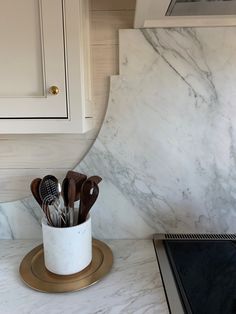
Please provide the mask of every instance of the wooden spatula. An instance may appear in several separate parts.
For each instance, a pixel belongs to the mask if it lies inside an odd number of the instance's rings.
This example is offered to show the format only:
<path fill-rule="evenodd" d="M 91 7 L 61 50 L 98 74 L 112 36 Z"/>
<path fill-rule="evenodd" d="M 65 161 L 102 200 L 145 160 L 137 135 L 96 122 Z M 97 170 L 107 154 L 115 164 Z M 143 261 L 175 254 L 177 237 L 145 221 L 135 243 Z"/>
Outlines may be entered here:
<path fill-rule="evenodd" d="M 42 201 L 39 193 L 39 189 L 40 183 L 42 180 L 41 178 L 37 178 L 32 181 L 30 186 L 31 192 L 37 202 L 40 206 L 41 208 L 42 206 Z"/>
<path fill-rule="evenodd" d="M 102 180 L 103 179 L 99 176 L 91 176 L 87 179 L 94 182 L 98 185 Z"/>
<path fill-rule="evenodd" d="M 83 183 L 81 190 L 80 200 L 79 215 L 78 220 L 78 224 L 84 223 L 90 210 L 96 201 L 99 193 L 99 188 L 98 186 L 95 182 L 88 179 Z"/>
<path fill-rule="evenodd" d="M 68 179 L 73 178 L 75 182 L 76 186 L 76 191 L 75 200 L 74 200 L 75 202 L 79 200 L 80 198 L 80 193 L 81 187 L 84 182 L 87 178 L 87 176 L 83 174 L 73 171 L 68 171 L 66 176 Z"/>

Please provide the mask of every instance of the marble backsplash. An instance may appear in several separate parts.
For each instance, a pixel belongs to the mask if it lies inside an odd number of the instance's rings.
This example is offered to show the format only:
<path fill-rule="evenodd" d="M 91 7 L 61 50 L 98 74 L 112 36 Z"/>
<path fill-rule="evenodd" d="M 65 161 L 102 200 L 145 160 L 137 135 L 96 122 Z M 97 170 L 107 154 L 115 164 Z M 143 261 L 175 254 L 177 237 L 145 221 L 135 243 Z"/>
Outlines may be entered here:
<path fill-rule="evenodd" d="M 100 186 L 100 196 L 92 211 L 93 231 L 95 237 L 104 238 L 147 238 L 157 232 L 168 232 L 227 233 L 236 231 L 236 92 L 234 85 L 236 78 L 236 28 L 194 28 L 135 30 L 120 30 L 120 76 L 112 77 L 109 103 L 107 113 L 97 140 L 82 162 L 75 169 L 88 174 L 98 174 L 104 178 Z M 37 238 L 42 236 L 40 226 L 41 212 L 33 199 L 29 198 L 24 200 L 0 205 L 0 238 Z"/>

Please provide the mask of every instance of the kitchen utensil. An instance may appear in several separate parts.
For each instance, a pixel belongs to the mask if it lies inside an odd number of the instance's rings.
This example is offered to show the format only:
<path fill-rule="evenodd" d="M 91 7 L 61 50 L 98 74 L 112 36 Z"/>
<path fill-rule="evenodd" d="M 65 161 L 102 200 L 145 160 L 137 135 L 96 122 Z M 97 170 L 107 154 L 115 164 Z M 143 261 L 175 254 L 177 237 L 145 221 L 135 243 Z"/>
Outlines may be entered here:
<path fill-rule="evenodd" d="M 55 211 L 51 212 L 49 207 L 50 205 L 59 206 L 60 204 L 59 198 L 60 194 L 60 186 L 56 177 L 52 175 L 46 175 L 41 181 L 39 185 L 39 194 L 42 201 L 42 207 L 47 219 L 49 224 L 53 226 L 60 226 L 59 218 L 60 219 Z"/>
<path fill-rule="evenodd" d="M 47 207 L 43 201 L 42 200 L 40 196 L 39 189 L 40 184 L 42 180 L 41 178 L 35 178 L 31 183 L 30 187 L 32 194 L 33 195 L 35 199 L 43 210 L 46 217 L 50 225 L 51 224 L 52 226 L 52 221 L 47 209 Z"/>
<path fill-rule="evenodd" d="M 79 200 L 80 198 L 80 194 L 82 185 L 85 181 L 87 177 L 83 175 L 81 175 L 81 179 L 76 182 L 76 191 L 75 202 Z M 92 176 L 87 179 L 94 182 L 97 184 L 99 184 L 102 180 L 102 178 L 98 176 Z"/>
<path fill-rule="evenodd" d="M 81 188 L 80 198 L 79 215 L 77 224 L 78 223 L 79 224 L 84 222 L 90 210 L 94 204 L 97 199 L 99 192 L 99 188 L 97 184 L 95 182 L 88 179 L 83 183 L 83 184 Z"/>
<path fill-rule="evenodd" d="M 87 176 L 83 174 L 73 171 L 68 171 L 66 177 L 70 179 L 71 178 L 73 178 L 75 180 L 76 188 L 75 202 L 79 200 L 80 198 L 80 193 L 81 187 L 83 183 L 87 178 Z"/>
<path fill-rule="evenodd" d="M 66 220 L 66 214 L 64 208 L 65 207 L 61 208 L 61 203 L 55 196 L 55 201 L 52 201 L 52 197 L 50 194 L 50 205 L 48 202 L 46 198 L 42 204 L 42 208 L 44 212 L 47 219 L 49 225 L 56 227 L 64 227 L 67 225 Z"/>
<path fill-rule="evenodd" d="M 76 189 L 75 202 L 79 200 L 80 198 L 80 193 L 82 185 L 86 179 L 87 178 L 81 178 L 81 180 L 79 181 L 77 181 L 76 185 Z"/>
<path fill-rule="evenodd" d="M 75 222 L 74 219 L 74 206 L 76 191 L 76 187 L 75 180 L 72 178 L 69 179 L 68 188 L 68 199 L 69 217 L 69 226 L 73 226 Z"/>
<path fill-rule="evenodd" d="M 94 182 L 98 185 L 102 180 L 103 179 L 99 176 L 91 176 L 87 179 Z"/>
<path fill-rule="evenodd" d="M 49 209 L 53 222 L 54 226 L 60 227 L 64 227 L 67 226 L 67 208 L 66 208 L 63 206 L 61 206 L 61 196 L 59 199 L 56 197 L 55 196 L 55 201 L 53 201 L 51 205 L 48 205 Z M 63 204 L 64 206 L 64 203 Z"/>
<path fill-rule="evenodd" d="M 68 200 L 68 193 L 69 179 L 66 177 L 65 177 L 62 183 L 62 189 L 61 193 L 64 201 L 64 207 L 66 207 L 67 209 L 69 201 Z"/>
<path fill-rule="evenodd" d="M 66 177 L 70 179 L 71 178 L 73 178 L 74 179 L 76 183 L 82 179 L 86 179 L 87 177 L 86 175 L 73 171 L 68 171 L 66 175 Z"/>
<path fill-rule="evenodd" d="M 69 204 L 68 195 L 69 179 L 66 177 L 65 177 L 62 183 L 62 189 L 61 193 L 64 203 L 64 209 L 63 207 L 65 219 L 66 223 L 65 223 L 64 227 L 67 226 L 69 226 L 69 217 L 68 202 Z"/>
<path fill-rule="evenodd" d="M 37 202 L 40 206 L 41 208 L 42 206 L 42 200 L 39 193 L 39 189 L 40 183 L 42 180 L 41 178 L 37 178 L 35 179 L 31 182 L 30 188 L 32 193 L 32 194 Z"/>
<path fill-rule="evenodd" d="M 42 204 L 42 208 L 46 218 L 49 225 L 54 226 L 54 223 L 52 218 L 51 215 L 48 204 L 44 202 Z"/>
<path fill-rule="evenodd" d="M 39 194 L 41 198 L 41 200 L 47 202 L 49 205 L 57 199 L 55 198 L 59 199 L 60 192 L 59 191 L 59 186 L 58 181 L 56 177 L 52 175 L 46 175 L 42 180 L 39 185 Z"/>

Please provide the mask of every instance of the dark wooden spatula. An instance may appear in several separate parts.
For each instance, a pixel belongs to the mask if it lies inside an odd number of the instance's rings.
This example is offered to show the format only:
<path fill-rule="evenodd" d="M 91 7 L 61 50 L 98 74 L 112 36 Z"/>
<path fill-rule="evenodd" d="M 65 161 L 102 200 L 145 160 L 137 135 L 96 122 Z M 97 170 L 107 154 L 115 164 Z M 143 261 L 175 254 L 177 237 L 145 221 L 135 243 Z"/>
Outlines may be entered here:
<path fill-rule="evenodd" d="M 37 202 L 40 206 L 41 208 L 42 206 L 42 201 L 39 193 L 39 189 L 40 183 L 42 180 L 41 178 L 37 178 L 32 181 L 30 186 L 31 192 Z"/>
<path fill-rule="evenodd" d="M 99 176 L 90 176 L 87 180 L 93 181 L 94 182 L 98 185 L 102 180 L 103 179 Z"/>
<path fill-rule="evenodd" d="M 84 182 L 87 178 L 87 176 L 83 174 L 73 171 L 68 171 L 66 177 L 66 178 L 70 179 L 73 178 L 75 182 L 76 188 L 75 200 L 74 200 L 75 202 L 79 200 L 80 198 L 80 193 L 81 187 Z"/>
<path fill-rule="evenodd" d="M 81 188 L 80 203 L 79 211 L 78 224 L 80 224 L 86 221 L 87 216 L 90 210 L 96 201 L 99 193 L 99 188 L 97 184 L 95 182 L 88 179 L 83 183 L 83 184 Z"/>

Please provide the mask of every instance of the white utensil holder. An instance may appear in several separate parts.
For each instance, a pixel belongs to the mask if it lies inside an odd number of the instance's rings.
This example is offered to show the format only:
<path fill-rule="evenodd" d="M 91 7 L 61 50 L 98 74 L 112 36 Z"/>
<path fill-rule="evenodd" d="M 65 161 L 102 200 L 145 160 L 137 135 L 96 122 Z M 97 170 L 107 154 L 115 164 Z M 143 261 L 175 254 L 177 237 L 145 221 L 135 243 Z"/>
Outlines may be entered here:
<path fill-rule="evenodd" d="M 59 228 L 48 225 L 46 219 L 42 220 L 43 241 L 45 265 L 48 270 L 53 273 L 60 275 L 70 275 L 81 271 L 85 268 L 91 263 L 92 257 L 92 244 L 91 223 L 91 219 L 89 214 L 87 220 L 83 223 L 79 225 L 71 227 Z"/>

